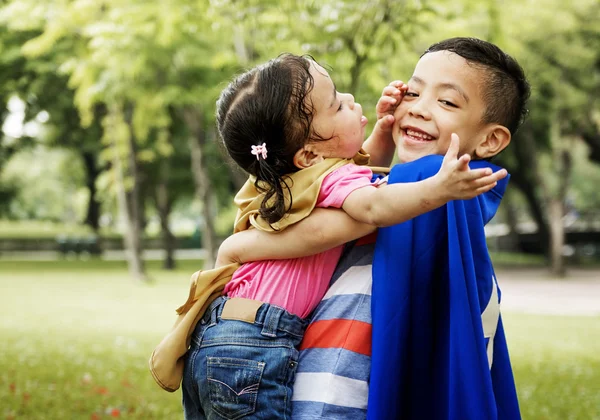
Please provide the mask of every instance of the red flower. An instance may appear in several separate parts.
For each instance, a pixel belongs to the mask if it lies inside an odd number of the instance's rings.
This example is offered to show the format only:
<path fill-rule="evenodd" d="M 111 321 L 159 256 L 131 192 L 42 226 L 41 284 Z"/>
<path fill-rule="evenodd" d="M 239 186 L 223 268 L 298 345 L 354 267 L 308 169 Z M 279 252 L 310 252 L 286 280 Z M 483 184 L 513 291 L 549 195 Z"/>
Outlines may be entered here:
<path fill-rule="evenodd" d="M 96 387 L 94 392 L 100 395 L 108 395 L 109 392 L 108 388 L 104 387 Z"/>
<path fill-rule="evenodd" d="M 117 408 L 113 408 L 110 415 L 112 416 L 110 417 L 119 417 L 120 415 L 120 410 Z"/>

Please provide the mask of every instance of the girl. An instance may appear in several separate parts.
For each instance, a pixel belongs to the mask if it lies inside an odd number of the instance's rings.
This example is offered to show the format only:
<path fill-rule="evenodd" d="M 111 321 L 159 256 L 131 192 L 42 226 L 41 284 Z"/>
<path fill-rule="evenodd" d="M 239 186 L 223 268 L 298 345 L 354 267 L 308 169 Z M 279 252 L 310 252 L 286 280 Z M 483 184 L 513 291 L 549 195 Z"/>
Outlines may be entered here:
<path fill-rule="evenodd" d="M 234 199 L 240 208 L 235 227 L 236 232 L 252 226 L 267 231 L 278 231 L 308 216 L 315 207 L 339 207 L 356 220 L 376 226 L 394 225 L 436 208 L 451 200 L 471 198 L 492 188 L 507 173 L 503 170 L 493 174 L 490 169 L 468 170 L 469 155 L 464 155 L 457 159 L 458 139 L 455 134 L 440 171 L 434 176 L 421 182 L 389 185 L 378 188 L 371 183 L 372 173 L 367 167 L 354 164 L 352 160 L 362 147 L 367 120 L 351 94 L 338 93 L 326 70 L 309 58 L 285 54 L 238 77 L 222 93 L 217 103 L 218 130 L 228 153 L 250 176 L 250 180 Z M 298 354 L 296 347 L 300 343 L 306 324 L 305 319 L 324 295 L 342 249 L 338 247 L 313 256 L 291 260 L 267 261 L 245 264 L 236 271 L 221 297 L 212 302 L 195 329 L 185 363 L 183 383 L 183 404 L 186 419 L 283 419 L 290 419 L 292 388 Z M 414 131 L 415 141 L 429 142 L 426 135 Z"/>

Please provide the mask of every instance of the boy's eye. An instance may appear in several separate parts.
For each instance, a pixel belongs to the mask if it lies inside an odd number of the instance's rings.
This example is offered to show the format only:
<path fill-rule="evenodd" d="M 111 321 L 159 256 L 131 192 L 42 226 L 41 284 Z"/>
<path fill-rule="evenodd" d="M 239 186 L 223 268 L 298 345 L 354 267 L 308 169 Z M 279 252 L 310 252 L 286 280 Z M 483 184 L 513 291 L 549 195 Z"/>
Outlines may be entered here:
<path fill-rule="evenodd" d="M 441 103 L 448 106 L 456 108 L 458 108 L 458 106 L 451 102 L 446 100 L 440 100 L 440 104 Z"/>
<path fill-rule="evenodd" d="M 341 111 L 343 107 L 343 103 L 344 102 L 340 101 L 340 104 L 338 108 L 338 111 Z"/>
<path fill-rule="evenodd" d="M 405 97 L 417 97 L 419 96 L 418 93 L 409 91 L 407 91 L 405 95 Z"/>

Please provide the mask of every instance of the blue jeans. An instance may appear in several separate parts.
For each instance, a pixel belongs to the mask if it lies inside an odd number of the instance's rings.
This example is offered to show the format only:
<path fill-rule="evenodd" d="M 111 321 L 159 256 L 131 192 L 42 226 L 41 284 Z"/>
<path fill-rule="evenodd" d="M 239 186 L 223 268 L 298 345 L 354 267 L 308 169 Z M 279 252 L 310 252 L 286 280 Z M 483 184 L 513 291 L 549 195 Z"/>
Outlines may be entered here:
<path fill-rule="evenodd" d="M 290 419 L 292 388 L 298 360 L 298 347 L 307 324 L 303 319 L 276 306 L 264 303 L 257 311 L 254 323 L 221 318 L 223 307 L 228 298 L 219 296 L 209 307 L 192 334 L 191 346 L 186 356 L 182 388 L 185 420 L 246 419 Z"/>

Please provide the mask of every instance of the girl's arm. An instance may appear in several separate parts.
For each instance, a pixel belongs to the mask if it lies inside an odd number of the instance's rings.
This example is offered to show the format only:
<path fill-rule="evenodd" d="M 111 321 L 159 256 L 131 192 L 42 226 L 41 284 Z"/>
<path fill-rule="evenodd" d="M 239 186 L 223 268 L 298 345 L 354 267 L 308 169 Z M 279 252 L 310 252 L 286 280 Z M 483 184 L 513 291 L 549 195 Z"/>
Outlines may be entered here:
<path fill-rule="evenodd" d="M 458 137 L 453 133 L 451 145 L 440 170 L 435 176 L 419 182 L 387 185 L 380 188 L 362 187 L 348 195 L 341 210 L 315 208 L 309 217 L 276 234 L 268 233 L 252 229 L 238 233 L 226 239 L 220 247 L 216 267 L 234 262 L 241 263 L 271 259 L 298 258 L 316 254 L 369 234 L 375 230 L 375 225 L 387 226 L 397 224 L 436 208 L 453 199 L 463 199 L 470 198 L 494 188 L 497 180 L 506 177 L 506 171 L 502 170 L 490 175 L 491 169 L 468 170 L 468 154 L 456 160 L 458 148 Z M 356 219 L 369 221 L 369 223 L 362 223 Z"/>
<path fill-rule="evenodd" d="M 315 208 L 307 218 L 275 234 L 252 229 L 237 233 L 227 238 L 220 246 L 216 263 L 217 267 L 234 262 L 241 263 L 271 259 L 282 259 L 299 258 L 316 254 L 362 237 L 376 230 L 375 226 L 358 222 L 342 210 L 338 209 L 331 209 Z"/>
<path fill-rule="evenodd" d="M 444 157 L 441 168 L 437 174 L 420 182 L 391 184 L 378 189 L 367 187 L 359 188 L 348 195 L 343 204 L 342 208 L 352 217 L 359 221 L 380 227 L 398 224 L 439 207 L 449 201 L 454 200 L 470 199 L 493 188 L 500 179 L 504 178 L 508 173 L 504 170 L 500 170 L 495 173 L 489 168 L 470 170 L 468 164 L 470 160 L 469 155 L 464 155 L 457 159 L 459 144 L 458 136 L 453 132 L 449 149 Z"/>

